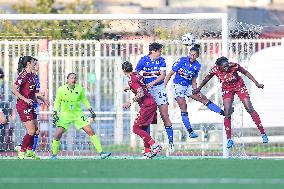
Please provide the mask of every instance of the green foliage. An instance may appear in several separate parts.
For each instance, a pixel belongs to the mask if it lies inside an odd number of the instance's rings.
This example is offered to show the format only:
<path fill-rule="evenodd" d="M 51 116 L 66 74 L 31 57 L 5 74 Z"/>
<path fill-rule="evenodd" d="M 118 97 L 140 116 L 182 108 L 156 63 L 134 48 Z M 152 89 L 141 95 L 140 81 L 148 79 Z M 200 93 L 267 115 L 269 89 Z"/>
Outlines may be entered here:
<path fill-rule="evenodd" d="M 0 32 L 1 38 L 37 38 L 60 39 L 96 39 L 100 38 L 102 34 L 102 29 L 106 26 L 100 21 L 83 21 L 68 20 L 36 21 L 25 20 L 21 21 L 2 21 L 0 24 Z M 75 3 L 66 4 L 61 10 L 54 8 L 53 0 L 36 0 L 36 5 L 31 5 L 28 0 L 26 0 L 20 5 L 16 5 L 12 7 L 17 13 L 24 14 L 28 13 L 31 14 L 35 14 L 39 13 L 44 14 L 91 14 L 95 13 L 93 8 L 92 1 L 87 2 L 89 3 L 82 4 L 79 0 Z"/>

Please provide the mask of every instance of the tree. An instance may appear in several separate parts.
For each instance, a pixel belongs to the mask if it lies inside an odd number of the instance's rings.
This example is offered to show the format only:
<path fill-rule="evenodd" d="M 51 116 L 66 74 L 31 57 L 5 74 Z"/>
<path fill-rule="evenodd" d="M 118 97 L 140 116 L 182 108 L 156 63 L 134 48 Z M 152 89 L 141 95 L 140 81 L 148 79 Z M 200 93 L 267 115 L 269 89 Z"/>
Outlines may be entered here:
<path fill-rule="evenodd" d="M 81 20 L 79 21 L 71 20 L 35 21 L 26 20 L 22 21 L 1 21 L 0 32 L 1 38 L 9 38 L 11 35 L 14 38 L 37 38 L 60 39 L 99 39 L 102 35 L 102 29 L 106 26 L 100 21 L 91 21 Z M 23 14 L 27 13 L 34 14 L 38 13 L 47 14 L 76 14 L 91 14 L 95 13 L 93 8 L 92 1 L 88 1 L 87 3 L 83 4 L 79 0 L 75 3 L 71 4 L 67 4 L 62 8 L 54 8 L 54 0 L 36 0 L 36 4 L 34 6 L 29 3 L 25 0 L 21 5 L 16 5 L 12 8 L 18 13 Z"/>

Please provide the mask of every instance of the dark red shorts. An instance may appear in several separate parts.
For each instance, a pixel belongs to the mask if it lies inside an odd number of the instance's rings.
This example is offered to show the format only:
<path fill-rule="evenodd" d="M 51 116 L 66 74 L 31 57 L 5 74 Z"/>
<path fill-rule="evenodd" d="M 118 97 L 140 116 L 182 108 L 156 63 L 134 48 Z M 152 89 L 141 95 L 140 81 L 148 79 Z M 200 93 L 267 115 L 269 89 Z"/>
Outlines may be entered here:
<path fill-rule="evenodd" d="M 222 89 L 223 95 L 223 99 L 228 99 L 226 98 L 234 99 L 234 95 L 237 94 L 239 97 L 241 101 L 246 98 L 249 98 L 249 94 L 247 89 L 244 83 L 239 83 L 241 84 L 237 84 L 233 87 L 228 88 L 224 89 Z"/>
<path fill-rule="evenodd" d="M 153 105 L 144 106 L 143 104 L 140 108 L 140 111 L 139 111 L 134 124 L 139 124 L 141 126 L 147 126 L 151 124 L 156 124 L 157 122 L 157 105 L 155 104 L 151 104 Z"/>
<path fill-rule="evenodd" d="M 37 119 L 37 115 L 36 114 L 33 106 L 28 105 L 24 105 L 20 103 L 17 103 L 16 106 L 17 111 L 22 122 L 25 122 Z"/>

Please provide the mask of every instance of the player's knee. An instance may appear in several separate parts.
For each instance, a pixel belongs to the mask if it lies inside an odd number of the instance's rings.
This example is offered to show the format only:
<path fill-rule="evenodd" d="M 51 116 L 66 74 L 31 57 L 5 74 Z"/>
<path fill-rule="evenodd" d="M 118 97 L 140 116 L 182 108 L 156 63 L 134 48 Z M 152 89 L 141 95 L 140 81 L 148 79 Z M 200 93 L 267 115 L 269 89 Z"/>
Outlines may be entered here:
<path fill-rule="evenodd" d="M 33 128 L 29 128 L 31 129 L 27 129 L 27 134 L 32 135 L 32 137 L 35 133 L 35 129 Z"/>

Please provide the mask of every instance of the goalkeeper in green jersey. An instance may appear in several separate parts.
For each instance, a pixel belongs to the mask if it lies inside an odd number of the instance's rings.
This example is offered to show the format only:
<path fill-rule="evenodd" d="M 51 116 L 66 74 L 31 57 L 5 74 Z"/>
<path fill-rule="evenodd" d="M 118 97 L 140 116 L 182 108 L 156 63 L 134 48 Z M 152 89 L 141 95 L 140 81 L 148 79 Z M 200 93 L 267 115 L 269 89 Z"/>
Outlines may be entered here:
<path fill-rule="evenodd" d="M 95 134 L 88 120 L 84 114 L 81 105 L 82 102 L 90 112 L 94 121 L 96 115 L 93 111 L 88 100 L 85 95 L 85 91 L 84 91 L 83 87 L 76 83 L 77 79 L 75 73 L 69 73 L 67 77 L 67 84 L 64 85 L 58 88 L 55 101 L 54 102 L 53 122 L 56 126 L 56 129 L 54 138 L 52 144 L 52 155 L 51 159 L 56 159 L 59 151 L 60 144 L 60 140 L 64 132 L 68 130 L 69 126 L 73 123 L 77 129 L 81 129 L 85 131 L 90 137 L 91 142 L 95 147 L 97 151 L 100 155 L 103 160 L 108 157 L 112 154 L 110 153 L 103 152 L 101 144 L 99 138 Z"/>

